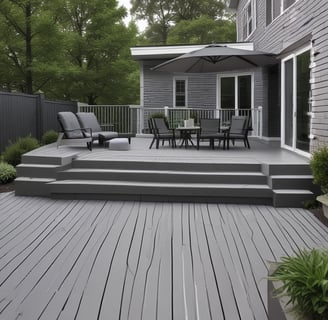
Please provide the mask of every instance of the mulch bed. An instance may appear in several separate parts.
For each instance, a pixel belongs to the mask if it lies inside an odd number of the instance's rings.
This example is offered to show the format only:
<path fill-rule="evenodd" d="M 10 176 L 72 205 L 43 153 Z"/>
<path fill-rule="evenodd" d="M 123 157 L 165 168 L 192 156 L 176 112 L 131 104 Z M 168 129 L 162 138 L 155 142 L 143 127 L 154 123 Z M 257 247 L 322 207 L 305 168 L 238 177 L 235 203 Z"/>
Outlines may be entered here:
<path fill-rule="evenodd" d="M 0 183 L 0 193 L 6 192 L 10 192 L 15 190 L 15 186 L 13 180 L 12 182 L 4 184 Z"/>

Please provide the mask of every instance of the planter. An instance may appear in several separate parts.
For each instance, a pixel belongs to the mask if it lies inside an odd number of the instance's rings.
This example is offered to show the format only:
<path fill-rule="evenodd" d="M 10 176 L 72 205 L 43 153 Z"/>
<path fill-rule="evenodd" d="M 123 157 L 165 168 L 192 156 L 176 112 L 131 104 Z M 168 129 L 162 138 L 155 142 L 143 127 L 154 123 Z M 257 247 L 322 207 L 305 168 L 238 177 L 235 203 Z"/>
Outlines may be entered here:
<path fill-rule="evenodd" d="M 321 195 L 316 198 L 316 200 L 322 204 L 322 206 L 323 212 L 325 217 L 328 218 L 328 194 L 323 194 L 325 195 Z"/>
<path fill-rule="evenodd" d="M 278 298 L 274 297 L 274 291 L 280 287 L 281 283 L 277 281 L 268 280 L 268 319 L 271 320 L 311 320 L 305 317 L 301 317 L 292 312 L 291 310 L 293 306 L 290 303 L 287 307 L 288 297 L 280 297 Z M 275 263 L 271 263 L 270 266 L 269 275 L 272 275 L 277 267 Z"/>

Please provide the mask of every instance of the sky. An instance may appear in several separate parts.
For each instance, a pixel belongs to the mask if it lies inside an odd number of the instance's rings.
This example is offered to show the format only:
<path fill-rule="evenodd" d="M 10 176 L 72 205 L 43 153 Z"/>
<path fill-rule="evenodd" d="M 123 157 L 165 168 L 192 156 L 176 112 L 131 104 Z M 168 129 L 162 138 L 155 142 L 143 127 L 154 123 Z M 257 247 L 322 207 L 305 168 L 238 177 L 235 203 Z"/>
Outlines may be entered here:
<path fill-rule="evenodd" d="M 125 19 L 125 23 L 128 24 L 130 22 L 131 18 L 129 14 L 129 12 L 131 7 L 130 0 L 118 0 L 119 6 L 123 6 L 127 9 L 128 15 L 129 16 Z M 145 29 L 148 24 L 144 21 L 138 21 L 137 23 L 139 30 L 140 31 L 146 30 Z"/>

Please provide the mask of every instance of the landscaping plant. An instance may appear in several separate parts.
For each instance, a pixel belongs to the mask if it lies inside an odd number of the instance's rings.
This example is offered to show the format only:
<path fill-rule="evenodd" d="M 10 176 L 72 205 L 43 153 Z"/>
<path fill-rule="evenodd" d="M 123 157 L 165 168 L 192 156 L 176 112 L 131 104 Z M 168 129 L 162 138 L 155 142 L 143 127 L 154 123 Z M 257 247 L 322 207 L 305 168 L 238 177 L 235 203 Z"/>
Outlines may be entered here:
<path fill-rule="evenodd" d="M 14 166 L 15 166 L 21 163 L 21 158 L 23 154 L 39 147 L 39 143 L 37 139 L 36 139 L 31 136 L 28 136 L 23 138 L 19 138 L 15 143 L 8 146 L 5 150 L 3 154 L 3 157 L 4 161 Z"/>
<path fill-rule="evenodd" d="M 312 172 L 314 180 L 314 183 L 320 186 L 323 193 L 328 193 L 328 146 L 325 146 L 320 148 L 313 153 L 310 161 L 310 165 Z"/>
<path fill-rule="evenodd" d="M 16 170 L 13 166 L 9 164 L 4 162 L 0 162 L 0 183 L 4 184 L 10 182 L 14 180 L 16 176 Z"/>
<path fill-rule="evenodd" d="M 284 296 L 289 299 L 288 304 L 293 304 L 293 310 L 297 315 L 307 317 L 314 320 L 321 320 L 328 319 L 328 250 L 313 249 L 311 250 L 300 250 L 295 256 L 287 257 L 283 257 L 279 263 L 277 269 L 269 279 L 273 281 L 279 281 L 283 284 L 275 291 L 276 297 L 280 297 Z"/>
<path fill-rule="evenodd" d="M 50 144 L 56 142 L 58 138 L 58 134 L 57 132 L 53 130 L 48 130 L 50 131 L 45 132 L 42 137 L 41 141 L 42 145 L 45 145 Z"/>

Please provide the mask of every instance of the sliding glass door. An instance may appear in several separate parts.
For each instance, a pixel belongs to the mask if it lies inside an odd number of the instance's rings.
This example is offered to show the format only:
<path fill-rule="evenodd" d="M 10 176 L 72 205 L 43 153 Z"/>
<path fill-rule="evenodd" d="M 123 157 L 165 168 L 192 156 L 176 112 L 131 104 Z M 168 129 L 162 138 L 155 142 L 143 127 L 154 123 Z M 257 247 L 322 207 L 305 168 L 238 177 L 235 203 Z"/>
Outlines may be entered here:
<path fill-rule="evenodd" d="M 282 61 L 282 146 L 292 150 L 308 153 L 310 146 L 309 140 L 310 128 L 310 110 L 309 106 L 310 88 L 310 71 L 309 67 L 310 63 L 310 50 L 308 47 L 307 49 L 288 57 Z"/>

